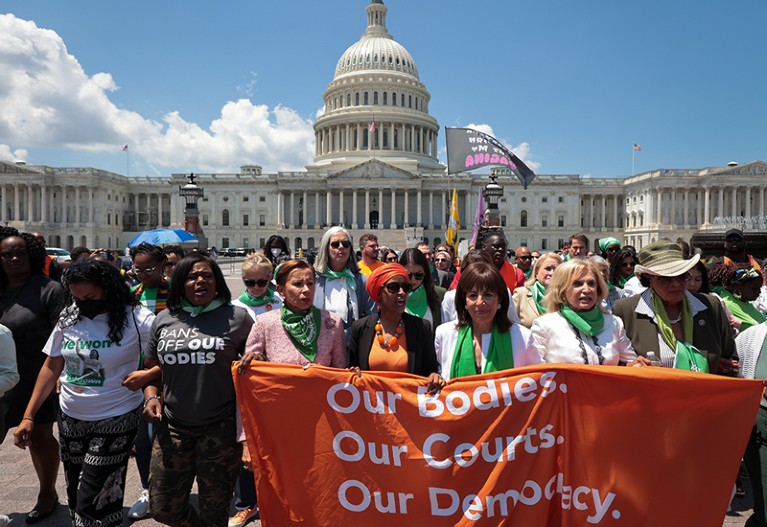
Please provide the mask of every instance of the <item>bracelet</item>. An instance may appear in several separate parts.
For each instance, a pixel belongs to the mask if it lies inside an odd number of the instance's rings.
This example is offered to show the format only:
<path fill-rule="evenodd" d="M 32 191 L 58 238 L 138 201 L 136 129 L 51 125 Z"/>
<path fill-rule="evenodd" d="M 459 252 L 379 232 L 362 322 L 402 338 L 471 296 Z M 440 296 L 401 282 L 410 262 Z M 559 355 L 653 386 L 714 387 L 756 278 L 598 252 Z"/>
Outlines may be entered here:
<path fill-rule="evenodd" d="M 22 420 L 28 420 L 34 422 L 34 418 L 27 417 L 23 417 Z"/>
<path fill-rule="evenodd" d="M 154 395 L 145 399 L 143 405 L 145 409 L 150 400 L 152 400 L 155 399 L 161 402 L 162 402 L 161 396 L 159 395 Z"/>

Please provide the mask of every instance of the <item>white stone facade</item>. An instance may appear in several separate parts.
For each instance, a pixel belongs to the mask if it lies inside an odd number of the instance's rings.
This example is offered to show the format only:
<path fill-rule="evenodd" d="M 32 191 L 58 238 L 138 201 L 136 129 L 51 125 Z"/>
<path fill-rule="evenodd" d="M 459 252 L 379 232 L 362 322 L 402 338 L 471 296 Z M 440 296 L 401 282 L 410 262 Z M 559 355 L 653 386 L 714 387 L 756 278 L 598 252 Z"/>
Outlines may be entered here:
<path fill-rule="evenodd" d="M 438 122 L 428 113 L 430 94 L 419 78 L 415 62 L 404 47 L 392 39 L 386 29 L 387 8 L 378 0 L 366 6 L 368 25 L 361 39 L 344 52 L 337 64 L 334 78 L 323 95 L 326 112 L 315 121 L 315 158 L 306 171 L 263 174 L 259 166 L 243 166 L 238 174 L 195 174 L 206 195 L 199 203 L 200 223 L 211 245 L 218 247 L 261 247 L 271 234 L 283 235 L 292 249 L 315 247 L 327 226 L 344 224 L 356 239 L 365 231 L 377 232 L 380 244 L 402 249 L 424 239 L 433 245 L 445 239 L 452 188 L 457 188 L 461 228 L 459 238 L 470 238 L 479 194 L 490 178 L 468 174 L 449 175 L 437 158 Z M 496 169 L 504 195 L 499 205 L 501 221 L 512 248 L 523 244 L 539 250 L 556 250 L 572 233 L 583 232 L 593 240 L 612 235 L 638 248 L 660 238 L 689 238 L 698 230 L 722 230 L 735 224 L 746 230 L 765 230 L 765 182 L 767 163 L 756 161 L 744 165 L 685 170 L 661 169 L 625 178 L 582 178 L 577 175 L 539 175 L 526 191 L 508 171 Z M 160 227 L 182 227 L 184 202 L 178 195 L 179 186 L 187 183 L 183 174 L 160 177 L 128 177 L 92 168 L 53 168 L 0 162 L 0 222 L 22 230 L 45 232 L 49 245 L 70 248 L 76 246 L 122 248 L 140 231 Z"/>

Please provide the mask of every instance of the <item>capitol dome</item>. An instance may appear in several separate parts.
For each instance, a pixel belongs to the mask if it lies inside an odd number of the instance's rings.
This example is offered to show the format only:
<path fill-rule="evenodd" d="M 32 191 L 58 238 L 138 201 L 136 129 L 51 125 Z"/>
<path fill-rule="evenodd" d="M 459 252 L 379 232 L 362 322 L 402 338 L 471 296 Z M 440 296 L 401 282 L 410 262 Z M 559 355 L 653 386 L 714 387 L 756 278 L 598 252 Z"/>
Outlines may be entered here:
<path fill-rule="evenodd" d="M 415 62 L 409 52 L 388 33 L 386 25 L 387 8 L 381 0 L 373 0 L 366 8 L 367 26 L 359 40 L 346 49 L 337 62 L 333 79 L 323 95 L 325 109 L 314 125 L 316 141 L 315 166 L 343 168 L 363 162 L 372 157 L 383 158 L 386 162 L 411 169 L 441 167 L 437 158 L 438 123 L 428 112 L 430 94 L 421 80 Z"/>

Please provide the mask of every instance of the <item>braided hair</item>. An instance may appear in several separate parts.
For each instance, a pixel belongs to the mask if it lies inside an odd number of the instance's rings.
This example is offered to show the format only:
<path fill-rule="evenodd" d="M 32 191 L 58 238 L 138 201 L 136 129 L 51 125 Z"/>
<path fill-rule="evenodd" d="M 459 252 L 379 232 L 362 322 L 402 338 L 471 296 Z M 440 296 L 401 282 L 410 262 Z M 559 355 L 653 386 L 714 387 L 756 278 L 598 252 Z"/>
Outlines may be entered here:
<path fill-rule="evenodd" d="M 25 242 L 27 253 L 30 263 L 30 271 L 31 275 L 43 275 L 45 266 L 47 253 L 44 244 L 39 241 L 35 236 L 29 233 L 19 233 L 17 229 L 4 226 L 0 228 L 0 243 L 4 240 L 11 237 L 19 237 Z M 7 276 L 2 266 L 0 264 L 0 287 L 6 286 L 8 281 Z"/>
<path fill-rule="evenodd" d="M 164 250 L 159 246 L 143 242 L 137 246 L 131 248 L 129 253 L 131 258 L 134 262 L 137 254 L 144 254 L 154 258 L 160 265 L 167 260 L 167 256 Z"/>
<path fill-rule="evenodd" d="M 118 269 L 108 263 L 92 259 L 87 259 L 70 265 L 63 275 L 63 282 L 66 298 L 66 307 L 61 313 L 59 323 L 61 328 L 71 327 L 77 323 L 80 319 L 79 309 L 70 291 L 71 284 L 89 283 L 104 289 L 104 297 L 107 301 L 108 328 L 109 326 L 108 338 L 113 342 L 120 342 L 124 334 L 124 330 L 128 323 L 128 317 L 126 306 L 136 306 L 136 300 Z"/>

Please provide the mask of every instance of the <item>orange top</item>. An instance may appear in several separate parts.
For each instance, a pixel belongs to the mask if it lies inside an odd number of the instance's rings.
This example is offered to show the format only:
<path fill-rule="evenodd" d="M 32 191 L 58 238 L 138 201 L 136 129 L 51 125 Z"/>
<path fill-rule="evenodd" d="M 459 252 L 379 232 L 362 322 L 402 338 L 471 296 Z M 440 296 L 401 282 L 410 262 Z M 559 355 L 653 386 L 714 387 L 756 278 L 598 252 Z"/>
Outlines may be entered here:
<path fill-rule="evenodd" d="M 405 333 L 403 333 L 397 340 L 396 344 L 391 348 L 382 347 L 378 342 L 377 338 L 373 339 L 368 361 L 370 370 L 383 371 L 391 371 L 408 373 L 408 360 Z"/>

